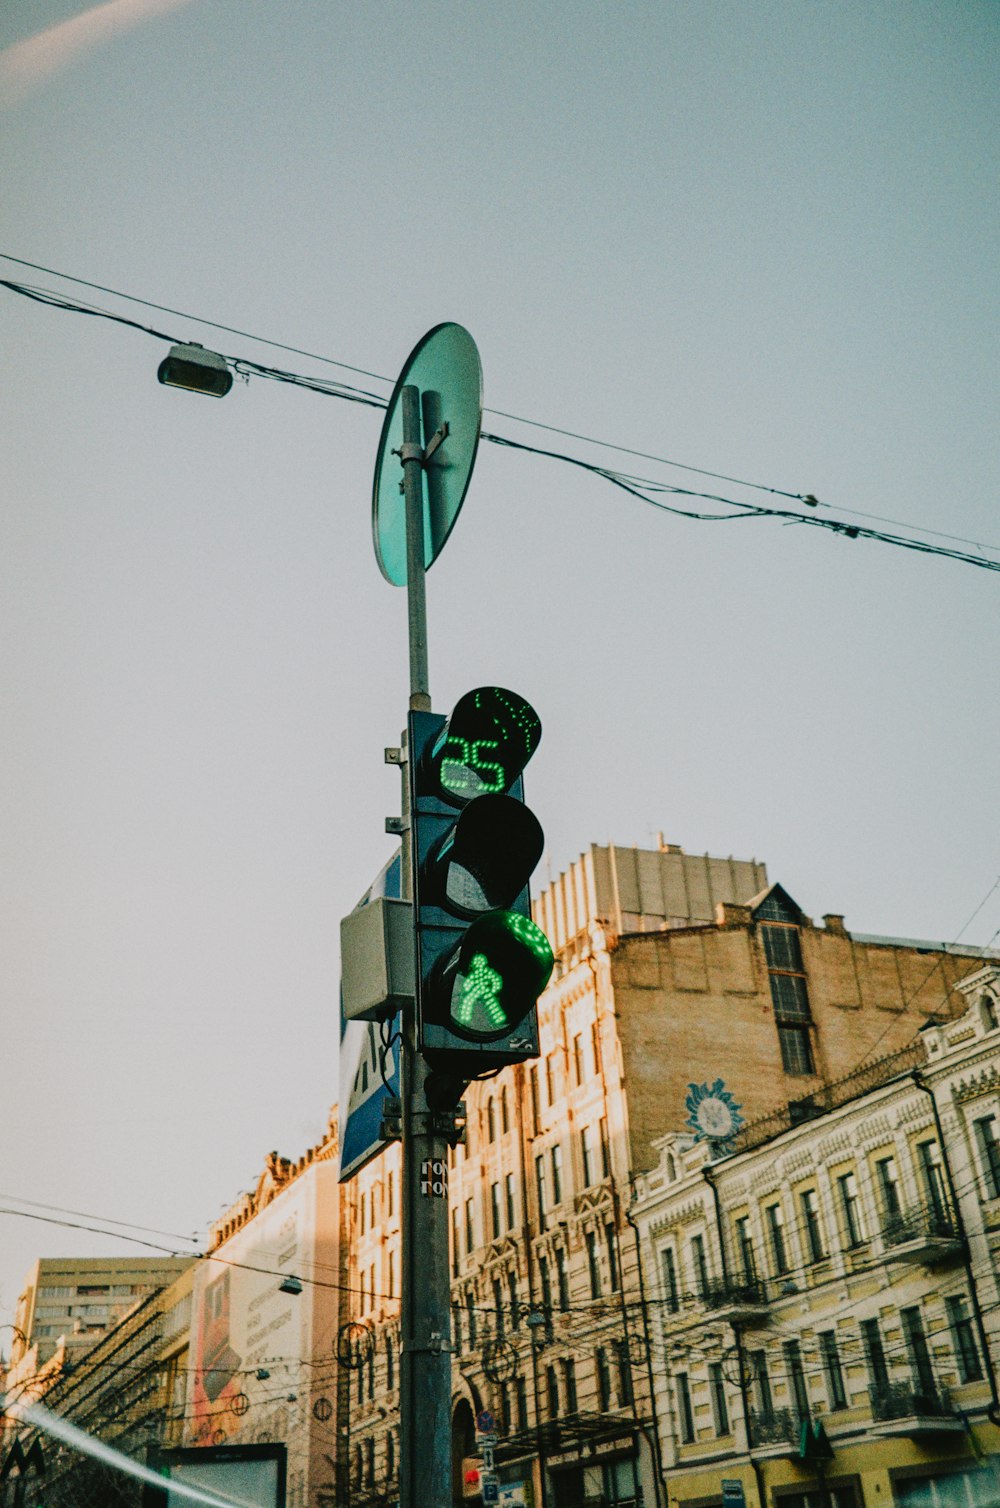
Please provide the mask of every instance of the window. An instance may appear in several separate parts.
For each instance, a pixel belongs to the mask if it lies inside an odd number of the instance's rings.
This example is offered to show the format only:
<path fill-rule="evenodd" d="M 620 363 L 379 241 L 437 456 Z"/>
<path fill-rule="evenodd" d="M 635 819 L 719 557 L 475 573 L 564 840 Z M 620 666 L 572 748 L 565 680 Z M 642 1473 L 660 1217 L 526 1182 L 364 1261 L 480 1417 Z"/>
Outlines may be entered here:
<path fill-rule="evenodd" d="M 511 1322 L 512 1328 L 516 1328 L 520 1320 L 520 1312 L 517 1279 L 516 1271 L 511 1270 L 508 1275 L 508 1289 L 511 1314 Z"/>
<path fill-rule="evenodd" d="M 876 1161 L 875 1166 L 882 1215 L 884 1220 L 888 1220 L 902 1212 L 898 1183 L 898 1175 L 894 1156 L 887 1156 Z"/>
<path fill-rule="evenodd" d="M 496 1113 L 494 1100 L 492 1097 L 488 1100 L 486 1113 L 487 1119 L 487 1139 L 489 1143 L 493 1143 L 496 1138 Z"/>
<path fill-rule="evenodd" d="M 683 1443 L 692 1443 L 695 1438 L 695 1430 L 688 1377 L 686 1373 L 678 1372 L 676 1376 L 678 1420 L 680 1437 Z"/>
<path fill-rule="evenodd" d="M 668 1312 L 677 1313 L 680 1309 L 675 1260 L 673 1249 L 665 1248 L 660 1252 L 663 1290 Z"/>
<path fill-rule="evenodd" d="M 593 1300 L 601 1297 L 601 1278 L 596 1233 L 592 1230 L 588 1230 L 585 1237 L 590 1285 L 590 1295 Z"/>
<path fill-rule="evenodd" d="M 501 1130 L 505 1135 L 509 1130 L 509 1099 L 506 1087 L 502 1089 L 500 1101 L 501 1107 Z"/>
<path fill-rule="evenodd" d="M 562 1150 L 560 1144 L 555 1144 L 551 1150 L 551 1160 L 553 1205 L 559 1205 L 562 1201 L 563 1196 L 562 1185 Z"/>
<path fill-rule="evenodd" d="M 800 1421 L 809 1418 L 811 1413 L 808 1391 L 802 1359 L 800 1343 L 796 1340 L 786 1343 L 783 1347 L 790 1392 Z"/>
<path fill-rule="evenodd" d="M 366 1231 L 366 1221 L 367 1195 L 363 1191 L 360 1196 L 359 1207 L 359 1234 L 364 1235 Z"/>
<path fill-rule="evenodd" d="M 511 1425 L 509 1388 L 506 1382 L 499 1384 L 498 1406 L 496 1412 L 501 1433 L 509 1433 Z"/>
<path fill-rule="evenodd" d="M 826 1254 L 824 1250 L 817 1195 L 815 1189 L 807 1189 L 801 1193 L 800 1200 L 807 1247 L 810 1261 L 815 1262 L 823 1260 Z"/>
<path fill-rule="evenodd" d="M 528 1418 L 526 1385 L 524 1376 L 518 1376 L 515 1381 L 517 1412 L 517 1426 L 520 1431 L 528 1428 Z"/>
<path fill-rule="evenodd" d="M 768 968 L 770 988 L 784 1070 L 790 1074 L 812 1074 L 813 1068 L 810 1034 L 811 1013 L 797 927 L 790 925 L 765 924 L 760 929 Z"/>
<path fill-rule="evenodd" d="M 948 1203 L 940 1151 L 936 1141 L 931 1140 L 918 1144 L 917 1148 L 924 1189 L 930 1211 L 936 1222 L 941 1225 L 948 1225 Z"/>
<path fill-rule="evenodd" d="M 601 1155 L 602 1178 L 608 1178 L 611 1172 L 610 1155 L 610 1147 L 606 1117 L 601 1117 L 599 1124 L 599 1128 Z"/>
<path fill-rule="evenodd" d="M 547 1206 L 546 1169 L 544 1155 L 537 1155 L 535 1161 L 536 1185 L 540 1221 L 543 1221 Z"/>
<path fill-rule="evenodd" d="M 575 1082 L 577 1086 L 581 1085 L 585 1082 L 586 1074 L 582 1033 L 574 1035 L 572 1045 Z"/>
<path fill-rule="evenodd" d="M 702 1235 L 698 1234 L 692 1237 L 690 1246 L 691 1254 L 691 1264 L 695 1289 L 699 1297 L 704 1299 L 707 1294 L 709 1283 L 706 1261 L 704 1239 Z"/>
<path fill-rule="evenodd" d="M 543 1312 L 545 1313 L 547 1323 L 550 1323 L 552 1303 L 551 1286 L 548 1261 L 543 1255 L 538 1262 Z"/>
<path fill-rule="evenodd" d="M 373 1345 L 368 1357 L 367 1370 L 367 1389 L 369 1401 L 374 1400 L 375 1392 L 375 1349 Z"/>
<path fill-rule="evenodd" d="M 499 1278 L 495 1278 L 492 1285 L 496 1335 L 498 1342 L 504 1338 L 505 1330 L 505 1320 L 501 1282 Z"/>
<path fill-rule="evenodd" d="M 387 1478 L 390 1482 L 394 1479 L 395 1471 L 395 1438 L 393 1432 L 389 1431 L 386 1436 L 386 1472 Z"/>
<path fill-rule="evenodd" d="M 549 1417 L 553 1420 L 560 1418 L 560 1406 L 558 1377 L 555 1367 L 550 1365 L 546 1370 L 546 1379 Z"/>
<path fill-rule="evenodd" d="M 465 1227 L 466 1249 L 467 1254 L 471 1254 L 475 1246 L 474 1219 L 474 1200 L 470 1197 L 465 1200 Z"/>
<path fill-rule="evenodd" d="M 818 1337 L 821 1357 L 827 1389 L 829 1406 L 832 1411 L 844 1409 L 848 1406 L 835 1331 L 819 1332 Z"/>
<path fill-rule="evenodd" d="M 750 1216 L 743 1216 L 736 1220 L 735 1225 L 737 1249 L 744 1280 L 749 1284 L 754 1282 L 756 1278 L 756 1262 L 750 1226 Z"/>
<path fill-rule="evenodd" d="M 619 1288 L 618 1256 L 617 1247 L 617 1234 L 613 1222 L 605 1225 L 605 1234 L 610 1280 L 610 1288 L 612 1292 L 617 1292 Z"/>
<path fill-rule="evenodd" d="M 915 1306 L 899 1311 L 910 1360 L 915 1386 L 921 1394 L 934 1396 L 935 1392 L 935 1380 L 919 1308 Z"/>
<path fill-rule="evenodd" d="M 985 992 L 980 998 L 979 1004 L 981 1009 L 984 1029 L 988 1031 L 995 1030 L 999 1026 L 996 998 Z"/>
<path fill-rule="evenodd" d="M 508 1173 L 505 1178 L 505 1196 L 507 1223 L 508 1229 L 514 1229 L 517 1224 L 516 1216 L 515 1187 L 514 1174 Z"/>
<path fill-rule="evenodd" d="M 555 1101 L 555 1090 L 556 1078 L 554 1058 L 554 1054 L 549 1054 L 544 1061 L 546 1097 L 549 1107 L 553 1106 Z"/>
<path fill-rule="evenodd" d="M 600 1036 L 598 1023 L 594 1021 L 591 1027 L 591 1038 L 592 1058 L 594 1066 L 594 1073 L 600 1077 L 601 1069 Z"/>
<path fill-rule="evenodd" d="M 598 1388 L 599 1406 L 601 1412 L 607 1412 L 611 1407 L 611 1373 L 606 1351 L 602 1348 L 596 1351 L 596 1369 Z"/>
<path fill-rule="evenodd" d="M 760 1415 L 767 1417 L 773 1414 L 773 1405 L 766 1353 L 762 1348 L 750 1352 L 748 1357 L 752 1383 L 752 1393 Z"/>
<path fill-rule="evenodd" d="M 774 1204 L 766 1208 L 766 1217 L 770 1236 L 774 1274 L 780 1277 L 789 1271 L 784 1234 L 784 1216 L 780 1204 Z"/>
<path fill-rule="evenodd" d="M 836 1181 L 845 1234 L 846 1234 L 848 1246 L 853 1248 L 861 1244 L 864 1239 L 863 1229 L 860 1217 L 860 1206 L 855 1175 L 853 1171 L 839 1176 Z"/>
<path fill-rule="evenodd" d="M 498 1182 L 492 1182 L 491 1187 L 492 1236 L 495 1240 L 501 1235 L 501 1220 L 500 1187 Z"/>
<path fill-rule="evenodd" d="M 460 1211 L 457 1205 L 452 1208 L 451 1237 L 451 1261 L 452 1275 L 457 1277 L 460 1267 Z"/>
<path fill-rule="evenodd" d="M 810 1038 L 808 1026 L 792 1026 L 779 1022 L 778 1027 L 778 1034 L 784 1071 L 790 1075 L 811 1075 L 814 1071 Z"/>
<path fill-rule="evenodd" d="M 864 1345 L 870 1385 L 870 1390 L 873 1400 L 887 1395 L 889 1387 L 889 1377 L 882 1340 L 877 1319 L 863 1320 L 860 1326 Z"/>
<path fill-rule="evenodd" d="M 466 1302 L 468 1322 L 469 1349 L 475 1348 L 477 1337 L 477 1319 L 474 1290 L 469 1290 L 466 1297 Z"/>
<path fill-rule="evenodd" d="M 730 1430 L 724 1380 L 721 1363 L 710 1363 L 708 1370 L 714 1422 L 716 1435 L 721 1436 L 729 1435 Z"/>
<path fill-rule="evenodd" d="M 594 1180 L 594 1165 L 592 1140 L 593 1135 L 591 1126 L 584 1126 L 580 1134 L 581 1152 L 584 1187 L 590 1187 Z"/>
<path fill-rule="evenodd" d="M 365 1443 L 366 1469 L 366 1482 L 368 1486 L 374 1486 L 375 1478 L 375 1440 L 373 1436 L 369 1436 Z"/>
<path fill-rule="evenodd" d="M 975 1120 L 974 1125 L 975 1137 L 986 1190 L 986 1196 L 990 1199 L 1000 1198 L 1000 1143 L 997 1136 L 997 1123 L 994 1114 Z"/>
<path fill-rule="evenodd" d="M 557 1274 L 559 1309 L 563 1312 L 568 1311 L 570 1304 L 568 1274 L 565 1249 L 557 1246 L 555 1253 Z"/>
<path fill-rule="evenodd" d="M 623 1407 L 632 1405 L 633 1400 L 633 1391 L 630 1361 L 627 1344 L 624 1340 L 614 1342 L 618 1376 L 618 1404 Z"/>
<path fill-rule="evenodd" d="M 386 1335 L 385 1341 L 386 1363 L 386 1385 L 388 1390 L 394 1389 L 394 1354 L 393 1343 L 391 1335 Z"/>
<path fill-rule="evenodd" d="M 577 1388 L 576 1383 L 575 1364 L 573 1360 L 566 1358 L 562 1363 L 564 1394 L 566 1412 L 573 1415 L 578 1411 Z"/>
<path fill-rule="evenodd" d="M 959 1295 L 946 1299 L 946 1306 L 957 1360 L 960 1379 L 963 1383 L 982 1379 L 983 1374 L 973 1329 L 973 1322 L 966 1312 L 964 1298 Z"/>
<path fill-rule="evenodd" d="M 540 1106 L 538 1068 L 537 1063 L 533 1063 L 530 1067 L 529 1074 L 530 1100 L 532 1119 L 532 1129 L 536 1135 L 540 1128 Z"/>
<path fill-rule="evenodd" d="M 396 1298 L 395 1265 L 395 1252 L 391 1250 L 387 1253 L 387 1296 L 391 1299 Z"/>

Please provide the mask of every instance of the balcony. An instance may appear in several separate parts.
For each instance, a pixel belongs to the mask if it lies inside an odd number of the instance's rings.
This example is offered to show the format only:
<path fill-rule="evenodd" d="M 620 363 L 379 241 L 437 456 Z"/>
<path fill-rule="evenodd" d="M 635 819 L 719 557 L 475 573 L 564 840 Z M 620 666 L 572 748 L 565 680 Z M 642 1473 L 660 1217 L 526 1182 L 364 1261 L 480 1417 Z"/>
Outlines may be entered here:
<path fill-rule="evenodd" d="M 925 1265 L 943 1261 L 958 1254 L 961 1249 L 961 1242 L 954 1222 L 949 1214 L 933 1207 L 922 1206 L 888 1216 L 883 1223 L 882 1233 L 887 1259 Z"/>
<path fill-rule="evenodd" d="M 756 1279 L 730 1280 L 707 1284 L 702 1295 L 704 1304 L 715 1319 L 737 1326 L 750 1326 L 765 1323 L 768 1317 L 768 1306 L 764 1285 Z"/>
<path fill-rule="evenodd" d="M 798 1413 L 788 1408 L 760 1410 L 751 1408 L 749 1422 L 751 1447 L 757 1455 L 786 1456 L 797 1448 L 801 1426 Z"/>
<path fill-rule="evenodd" d="M 910 1383 L 890 1383 L 887 1387 L 872 1394 L 871 1407 L 873 1420 L 872 1433 L 882 1436 L 913 1436 L 964 1432 L 965 1425 L 952 1409 L 947 1391 L 932 1386 L 918 1388 Z"/>

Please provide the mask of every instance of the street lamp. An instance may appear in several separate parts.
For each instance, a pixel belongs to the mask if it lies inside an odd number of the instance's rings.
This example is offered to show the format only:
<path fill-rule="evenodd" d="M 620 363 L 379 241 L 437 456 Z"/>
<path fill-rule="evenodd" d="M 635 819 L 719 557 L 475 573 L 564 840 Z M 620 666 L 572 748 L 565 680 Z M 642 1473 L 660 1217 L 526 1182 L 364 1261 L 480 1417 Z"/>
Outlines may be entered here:
<path fill-rule="evenodd" d="M 232 387 L 233 376 L 224 357 L 206 349 L 198 343 L 174 345 L 159 366 L 157 375 L 160 383 L 211 396 L 224 397 Z"/>

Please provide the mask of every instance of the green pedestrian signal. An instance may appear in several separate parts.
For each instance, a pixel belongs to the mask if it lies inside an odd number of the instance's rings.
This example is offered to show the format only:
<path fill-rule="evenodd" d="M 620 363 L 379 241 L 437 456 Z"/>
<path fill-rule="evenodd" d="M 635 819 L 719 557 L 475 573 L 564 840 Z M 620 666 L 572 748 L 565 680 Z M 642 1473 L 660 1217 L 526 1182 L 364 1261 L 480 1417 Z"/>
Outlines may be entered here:
<path fill-rule="evenodd" d="M 544 838 L 540 824 L 524 803 L 521 773 L 539 743 L 541 728 L 537 714 L 523 698 L 501 687 L 482 687 L 463 696 L 449 718 L 413 711 L 407 724 L 413 852 L 419 1049 L 432 1067 L 456 1080 L 538 1055 L 536 1001 L 549 979 L 554 961 L 549 941 L 530 917 L 528 881 L 542 853 Z"/>

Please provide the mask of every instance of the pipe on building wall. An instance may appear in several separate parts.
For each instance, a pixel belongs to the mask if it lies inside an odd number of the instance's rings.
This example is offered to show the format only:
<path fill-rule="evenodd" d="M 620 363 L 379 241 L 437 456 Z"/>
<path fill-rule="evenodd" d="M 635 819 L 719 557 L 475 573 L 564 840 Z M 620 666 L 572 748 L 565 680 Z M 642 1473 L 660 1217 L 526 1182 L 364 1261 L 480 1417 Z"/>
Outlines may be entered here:
<path fill-rule="evenodd" d="M 968 1289 L 987 1372 L 992 1401 L 988 1414 L 991 1423 L 1000 1428 L 1000 1396 L 995 1368 L 986 1331 L 972 1264 L 970 1247 L 966 1227 L 957 1195 L 955 1182 L 947 1151 L 937 1098 L 932 1088 L 927 1084 L 918 1068 L 913 1070 L 911 1076 L 915 1085 L 930 1098 L 938 1140 L 961 1244 L 963 1265 L 965 1269 Z"/>
<path fill-rule="evenodd" d="M 746 1378 L 745 1356 L 741 1331 L 738 1324 L 732 1323 L 732 1327 L 737 1357 L 737 1364 L 748 1459 L 753 1471 L 761 1508 L 766 1508 L 767 1500 L 766 1489 L 760 1464 L 753 1456 L 752 1449 L 749 1399 Z M 731 1282 L 723 1226 L 720 1196 L 709 1165 L 702 1167 L 702 1175 L 712 1194 L 723 1279 L 727 1287 Z"/>
<path fill-rule="evenodd" d="M 652 1360 L 652 1350 L 649 1329 L 648 1305 L 646 1299 L 639 1230 L 632 1216 L 631 1206 L 635 1196 L 634 1184 L 630 1181 L 630 1201 L 628 1205 L 621 1204 L 612 1179 L 614 1203 L 617 1208 L 623 1209 L 625 1218 L 632 1229 L 635 1243 L 638 1278 L 648 1381 L 652 1414 L 654 1458 L 654 1482 L 657 1508 L 662 1508 L 663 1464 Z M 619 1286 L 622 1297 L 623 1319 L 627 1346 L 627 1325 L 624 1320 L 624 1272 L 619 1245 Z M 637 1429 L 640 1424 L 636 1416 Z M 618 1222 L 616 1220 L 616 1240 Z"/>

